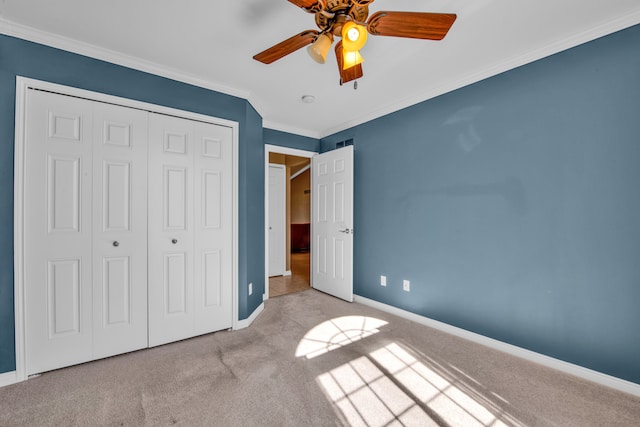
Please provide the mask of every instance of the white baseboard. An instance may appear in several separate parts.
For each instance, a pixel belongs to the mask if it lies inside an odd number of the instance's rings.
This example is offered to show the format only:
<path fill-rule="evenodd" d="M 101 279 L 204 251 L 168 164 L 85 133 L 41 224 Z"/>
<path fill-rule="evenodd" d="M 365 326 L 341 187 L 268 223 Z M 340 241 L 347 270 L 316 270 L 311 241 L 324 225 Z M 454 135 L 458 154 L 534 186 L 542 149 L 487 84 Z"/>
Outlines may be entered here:
<path fill-rule="evenodd" d="M 291 276 L 292 274 L 293 273 L 289 270 L 288 270 L 284 272 L 283 275 L 284 276 Z"/>
<path fill-rule="evenodd" d="M 264 309 L 264 303 L 265 302 L 261 303 L 247 319 L 239 320 L 236 324 L 235 330 L 238 330 L 246 328 L 250 326 Z"/>
<path fill-rule="evenodd" d="M 360 296 L 354 294 L 354 301 L 406 319 L 468 340 L 541 365 L 605 386 L 640 397 L 640 384 L 638 384 L 615 377 L 577 365 L 554 358 L 469 331 L 432 319 L 386 304 Z"/>
<path fill-rule="evenodd" d="M 1 373 L 0 376 L 0 387 L 2 387 L 10 385 L 18 382 L 17 380 L 17 376 L 16 371 L 9 371 L 11 372 Z"/>

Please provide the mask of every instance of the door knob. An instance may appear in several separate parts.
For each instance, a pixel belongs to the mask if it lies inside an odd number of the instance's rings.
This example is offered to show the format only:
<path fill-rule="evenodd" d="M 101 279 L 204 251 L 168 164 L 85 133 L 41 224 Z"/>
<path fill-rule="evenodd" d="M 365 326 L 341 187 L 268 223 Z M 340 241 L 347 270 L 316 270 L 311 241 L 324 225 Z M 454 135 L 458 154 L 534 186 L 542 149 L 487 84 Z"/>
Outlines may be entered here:
<path fill-rule="evenodd" d="M 174 238 L 174 239 L 171 240 L 172 244 L 176 244 L 178 241 L 178 240 Z"/>
<path fill-rule="evenodd" d="M 119 246 L 119 242 L 118 241 L 114 241 L 113 244 L 114 247 L 118 247 Z"/>
<path fill-rule="evenodd" d="M 337 230 L 342 233 L 348 234 L 352 231 L 348 228 L 346 228 L 342 230 Z"/>

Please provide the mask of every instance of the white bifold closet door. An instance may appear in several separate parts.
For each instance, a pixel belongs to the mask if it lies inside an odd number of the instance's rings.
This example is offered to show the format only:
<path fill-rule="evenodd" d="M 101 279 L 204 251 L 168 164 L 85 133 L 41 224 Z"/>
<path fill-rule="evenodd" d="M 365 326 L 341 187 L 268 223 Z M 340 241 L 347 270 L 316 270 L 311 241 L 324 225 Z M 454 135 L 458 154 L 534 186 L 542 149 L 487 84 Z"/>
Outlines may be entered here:
<path fill-rule="evenodd" d="M 149 131 L 149 345 L 153 346 L 231 327 L 232 323 L 232 197 L 232 130 L 228 127 L 150 113 Z"/>
<path fill-rule="evenodd" d="M 27 94 L 25 115 L 24 250 L 24 290 L 26 371 L 29 375 L 232 327 L 233 232 L 233 131 L 231 127 L 201 122 L 58 94 L 30 89 Z"/>
<path fill-rule="evenodd" d="M 27 364 L 27 375 L 147 347 L 147 342 L 147 209 L 146 203 L 147 193 L 147 112 L 34 90 L 30 90 L 27 99 L 25 158 L 25 309 Z"/>

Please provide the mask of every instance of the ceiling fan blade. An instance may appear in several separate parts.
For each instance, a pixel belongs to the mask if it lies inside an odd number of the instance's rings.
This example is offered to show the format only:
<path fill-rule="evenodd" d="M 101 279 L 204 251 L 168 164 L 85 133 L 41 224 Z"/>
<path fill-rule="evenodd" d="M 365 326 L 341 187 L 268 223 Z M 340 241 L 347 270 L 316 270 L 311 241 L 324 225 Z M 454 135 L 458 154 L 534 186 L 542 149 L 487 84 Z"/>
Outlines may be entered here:
<path fill-rule="evenodd" d="M 336 57 L 341 79 L 340 83 L 343 84 L 353 80 L 355 80 L 363 76 L 362 64 L 358 64 L 343 71 L 343 50 L 342 41 L 340 41 L 336 44 L 335 49 Z"/>
<path fill-rule="evenodd" d="M 315 13 L 325 9 L 326 7 L 326 0 L 287 0 L 291 3 L 305 10 L 310 13 Z"/>
<path fill-rule="evenodd" d="M 443 39 L 456 19 L 456 14 L 418 12 L 399 12 L 381 11 L 372 15 L 367 22 L 367 28 L 369 33 L 373 35 L 390 36 L 421 39 L 438 40 Z"/>
<path fill-rule="evenodd" d="M 319 32 L 315 30 L 308 30 L 302 32 L 271 47 L 253 56 L 253 59 L 266 64 L 270 64 L 275 61 L 297 50 L 314 42 L 319 34 Z"/>

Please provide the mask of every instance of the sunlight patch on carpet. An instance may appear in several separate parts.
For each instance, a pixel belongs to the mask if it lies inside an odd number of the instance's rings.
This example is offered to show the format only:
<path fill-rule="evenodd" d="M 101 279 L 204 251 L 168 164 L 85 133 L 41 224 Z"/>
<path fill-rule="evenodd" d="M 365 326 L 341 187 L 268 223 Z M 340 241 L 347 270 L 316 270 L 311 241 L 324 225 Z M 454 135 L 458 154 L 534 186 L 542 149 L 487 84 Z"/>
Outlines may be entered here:
<path fill-rule="evenodd" d="M 309 331 L 299 343 L 295 353 L 296 357 L 304 357 L 310 359 L 355 342 L 379 332 L 379 328 L 387 324 L 387 322 L 376 318 L 361 316 L 345 316 L 332 319 L 324 322 L 318 325 Z"/>
<path fill-rule="evenodd" d="M 317 381 L 330 401 L 347 424 L 371 426 L 403 425 L 438 426 L 490 426 L 523 425 L 501 408 L 450 375 L 452 371 L 444 372 L 441 366 L 427 358 L 423 361 L 418 359 L 398 343 L 391 343 L 379 349 L 341 365 L 317 377 Z"/>

